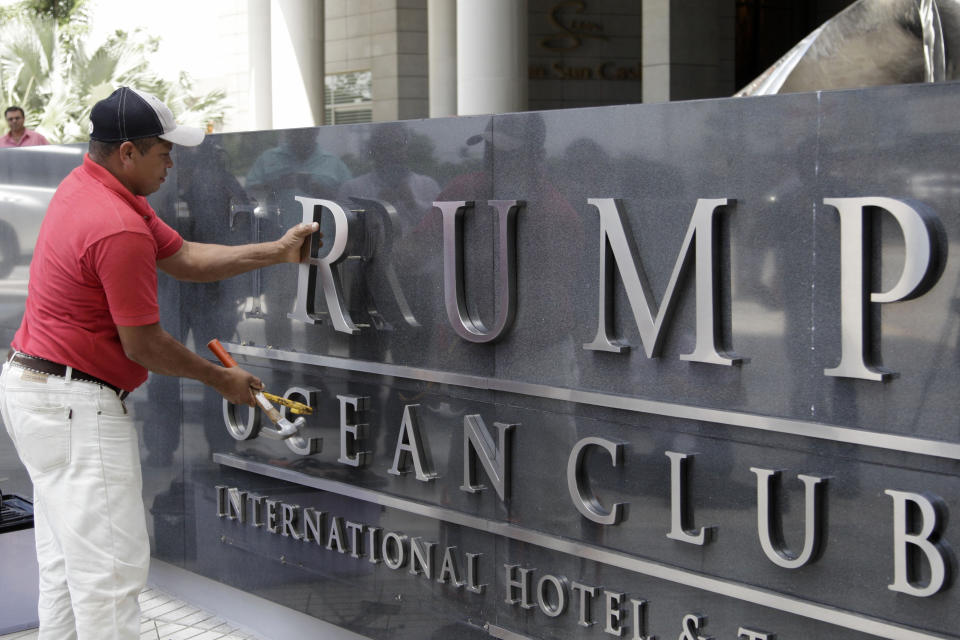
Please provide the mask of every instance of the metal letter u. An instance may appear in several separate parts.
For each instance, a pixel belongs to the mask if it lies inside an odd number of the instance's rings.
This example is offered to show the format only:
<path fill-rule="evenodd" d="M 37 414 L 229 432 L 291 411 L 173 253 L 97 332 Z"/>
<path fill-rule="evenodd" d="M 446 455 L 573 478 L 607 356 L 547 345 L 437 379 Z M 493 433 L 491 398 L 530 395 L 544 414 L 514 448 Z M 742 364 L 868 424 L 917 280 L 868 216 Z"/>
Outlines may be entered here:
<path fill-rule="evenodd" d="M 466 304 L 465 283 L 463 261 L 463 215 L 466 209 L 473 207 L 473 201 L 433 202 L 443 216 L 444 276 L 445 307 L 452 327 L 459 336 L 471 342 L 482 343 L 494 342 L 503 336 L 513 323 L 516 311 L 516 212 L 525 203 L 515 200 L 492 200 L 488 203 L 497 211 L 499 223 L 499 254 L 498 311 L 493 327 L 488 329 L 478 316 L 469 312 Z"/>

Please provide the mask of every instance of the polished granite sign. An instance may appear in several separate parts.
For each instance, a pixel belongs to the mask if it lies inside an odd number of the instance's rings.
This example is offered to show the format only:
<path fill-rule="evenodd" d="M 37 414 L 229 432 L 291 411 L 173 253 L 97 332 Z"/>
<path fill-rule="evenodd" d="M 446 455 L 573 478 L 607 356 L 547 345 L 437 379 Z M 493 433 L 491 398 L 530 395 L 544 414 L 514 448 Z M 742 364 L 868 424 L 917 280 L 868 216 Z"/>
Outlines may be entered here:
<path fill-rule="evenodd" d="M 164 326 L 199 351 L 215 337 L 273 393 L 314 407 L 289 437 L 258 411 L 228 405 L 200 384 L 156 376 L 131 399 L 144 442 L 144 472 L 155 556 L 372 638 L 871 638 L 957 638 L 955 527 L 959 496 L 960 269 L 948 256 L 960 233 L 960 180 L 953 157 L 960 130 L 953 115 L 960 88 L 940 85 L 461 118 L 214 136 L 197 150 L 179 149 L 172 181 L 151 202 L 188 239 L 232 244 L 273 239 L 293 223 L 318 220 L 325 234 L 302 265 L 279 265 L 218 284 L 160 283 Z M 5 331 L 16 327 L 19 300 L 10 293 Z M 0 171 L 15 172 L 8 154 L 0 154 Z"/>

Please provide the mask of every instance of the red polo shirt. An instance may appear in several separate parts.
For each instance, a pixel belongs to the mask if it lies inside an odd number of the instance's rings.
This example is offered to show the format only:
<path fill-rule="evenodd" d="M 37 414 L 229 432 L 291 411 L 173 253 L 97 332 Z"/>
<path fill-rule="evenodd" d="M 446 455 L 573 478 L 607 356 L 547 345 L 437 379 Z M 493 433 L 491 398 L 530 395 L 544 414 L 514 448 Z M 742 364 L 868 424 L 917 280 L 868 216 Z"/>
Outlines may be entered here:
<path fill-rule="evenodd" d="M 135 196 L 104 168 L 86 156 L 82 165 L 71 172 L 59 186 L 51 201 L 42 224 L 31 265 L 25 316 L 12 344 L 18 351 L 74 367 L 130 392 L 147 379 L 147 370 L 125 356 L 116 327 L 149 325 L 159 321 L 156 262 L 177 252 L 183 244 L 182 238 L 158 217 L 143 196 Z"/>

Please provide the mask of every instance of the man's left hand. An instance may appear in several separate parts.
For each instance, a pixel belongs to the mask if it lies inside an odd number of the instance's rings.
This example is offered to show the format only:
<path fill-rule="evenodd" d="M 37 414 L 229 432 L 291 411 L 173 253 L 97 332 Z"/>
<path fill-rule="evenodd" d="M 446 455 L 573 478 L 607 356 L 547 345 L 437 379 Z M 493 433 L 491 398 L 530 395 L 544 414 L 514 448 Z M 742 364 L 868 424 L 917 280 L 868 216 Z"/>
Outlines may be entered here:
<path fill-rule="evenodd" d="M 316 232 L 321 239 L 323 234 L 319 232 L 319 225 L 316 221 L 311 223 L 301 223 L 294 226 L 287 230 L 283 236 L 277 241 L 280 247 L 282 257 L 281 261 L 286 262 L 297 263 L 301 262 L 306 258 L 310 248 L 310 236 Z"/>

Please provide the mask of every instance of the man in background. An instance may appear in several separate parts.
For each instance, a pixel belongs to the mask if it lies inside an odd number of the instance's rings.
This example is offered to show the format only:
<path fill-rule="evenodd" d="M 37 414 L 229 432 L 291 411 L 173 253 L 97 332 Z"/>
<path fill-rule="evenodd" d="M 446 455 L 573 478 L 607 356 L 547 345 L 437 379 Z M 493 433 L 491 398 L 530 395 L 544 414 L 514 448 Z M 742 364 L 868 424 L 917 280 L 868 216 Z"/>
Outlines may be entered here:
<path fill-rule="evenodd" d="M 31 146 L 48 145 L 49 143 L 45 137 L 37 132 L 26 128 L 25 125 L 25 113 L 22 108 L 15 106 L 9 106 L 5 112 L 5 117 L 9 131 L 7 134 L 0 138 L 0 148 L 7 147 L 22 147 Z"/>

